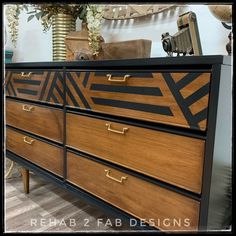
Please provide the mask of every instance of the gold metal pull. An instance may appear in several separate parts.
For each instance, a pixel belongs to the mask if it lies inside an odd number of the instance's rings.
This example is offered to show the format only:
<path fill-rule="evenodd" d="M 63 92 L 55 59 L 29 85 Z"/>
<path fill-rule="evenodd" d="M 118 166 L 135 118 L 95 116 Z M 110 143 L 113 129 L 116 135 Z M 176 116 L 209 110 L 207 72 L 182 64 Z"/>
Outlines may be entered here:
<path fill-rule="evenodd" d="M 22 108 L 22 110 L 29 112 L 30 112 L 35 108 L 33 106 L 29 106 L 29 108 L 27 105 L 23 105 Z"/>
<path fill-rule="evenodd" d="M 32 73 L 33 72 L 29 72 L 27 75 L 25 72 L 21 72 L 21 77 L 28 78 L 29 78 Z"/>
<path fill-rule="evenodd" d="M 24 136 L 23 139 L 24 142 L 30 145 L 32 145 L 34 141 L 33 139 L 29 140 L 27 140 L 27 136 Z"/>
<path fill-rule="evenodd" d="M 119 179 L 113 178 L 115 177 L 110 176 L 110 170 L 105 169 L 106 177 L 108 177 L 108 178 L 113 180 L 114 181 L 118 182 L 119 183 L 123 183 L 124 180 L 128 180 L 126 179 L 129 177 L 123 176 Z"/>
<path fill-rule="evenodd" d="M 113 82 L 126 82 L 129 77 L 131 77 L 131 76 L 127 74 L 125 75 L 124 75 L 123 79 L 112 79 L 112 74 L 107 74 L 106 76 L 108 77 L 108 81 Z"/>
<path fill-rule="evenodd" d="M 125 135 L 125 132 L 129 131 L 128 130 L 128 128 L 123 128 L 122 131 L 116 130 L 111 128 L 111 124 L 106 123 L 106 127 L 108 127 L 107 130 L 111 132 L 113 132 L 119 134 Z"/>

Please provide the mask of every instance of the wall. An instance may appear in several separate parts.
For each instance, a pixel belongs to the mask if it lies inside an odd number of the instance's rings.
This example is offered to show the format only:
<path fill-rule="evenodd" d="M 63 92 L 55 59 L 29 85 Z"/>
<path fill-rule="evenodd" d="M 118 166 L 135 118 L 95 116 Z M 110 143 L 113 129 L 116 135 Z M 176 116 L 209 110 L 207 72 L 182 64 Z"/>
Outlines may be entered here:
<path fill-rule="evenodd" d="M 225 46 L 228 41 L 229 30 L 225 29 L 221 23 L 210 12 L 207 5 L 186 5 L 184 6 L 178 7 L 163 13 L 137 18 L 126 20 L 104 20 L 102 27 L 102 35 L 106 42 L 121 41 L 135 39 L 148 39 L 152 40 L 152 46 L 151 57 L 159 57 L 166 56 L 166 53 L 162 50 L 161 37 L 162 33 L 168 32 L 172 35 L 177 32 L 177 23 L 176 23 L 178 16 L 184 12 L 191 11 L 195 12 L 197 16 L 198 26 L 202 45 L 203 55 L 213 55 L 220 54 L 227 55 L 225 48 Z M 16 48 L 13 48 L 8 35 L 5 49 L 10 48 L 14 50 L 13 62 L 24 61 L 52 61 L 52 34 L 51 30 L 46 33 L 43 33 L 41 23 L 35 19 L 29 22 L 26 21 L 28 16 L 26 13 L 22 12 L 19 23 L 19 34 Z M 77 30 L 80 30 L 80 19 L 77 22 Z"/>

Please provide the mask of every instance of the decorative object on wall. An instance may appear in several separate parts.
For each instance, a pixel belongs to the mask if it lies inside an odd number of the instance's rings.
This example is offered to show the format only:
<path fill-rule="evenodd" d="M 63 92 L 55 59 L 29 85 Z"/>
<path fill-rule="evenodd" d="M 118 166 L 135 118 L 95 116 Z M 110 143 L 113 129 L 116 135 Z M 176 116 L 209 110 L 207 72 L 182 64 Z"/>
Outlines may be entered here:
<path fill-rule="evenodd" d="M 163 34 L 162 35 L 162 44 L 164 51 L 166 51 L 169 56 L 170 56 L 174 55 L 172 54 L 176 52 L 178 57 L 181 52 L 183 55 L 189 54 L 200 55 L 202 55 L 202 51 L 200 39 L 197 22 L 196 14 L 190 11 L 179 16 L 178 21 L 177 19 L 178 32 L 172 36 L 167 32 Z"/>
<path fill-rule="evenodd" d="M 231 30 L 232 28 L 228 23 L 232 23 L 232 5 L 209 5 L 208 7 L 210 11 L 213 15 L 216 18 L 221 21 L 222 24 L 226 29 Z M 226 50 L 229 56 L 231 55 L 232 41 L 232 32 L 230 32 L 228 36 L 229 40 L 229 41 L 226 45 Z"/>
<path fill-rule="evenodd" d="M 104 11 L 104 18 L 110 20 L 118 20 L 127 19 L 145 16 L 147 15 L 156 14 L 170 9 L 176 7 L 176 5 L 170 4 L 162 5 L 164 4 L 154 4 L 150 5 L 144 4 L 146 5 L 128 4 L 124 4 L 126 5 L 106 5 Z"/>

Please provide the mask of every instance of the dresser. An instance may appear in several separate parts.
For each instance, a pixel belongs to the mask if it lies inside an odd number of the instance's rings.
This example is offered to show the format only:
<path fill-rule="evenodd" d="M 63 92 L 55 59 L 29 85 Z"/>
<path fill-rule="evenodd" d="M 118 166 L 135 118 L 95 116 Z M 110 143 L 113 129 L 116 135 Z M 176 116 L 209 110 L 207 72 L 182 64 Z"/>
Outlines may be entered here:
<path fill-rule="evenodd" d="M 152 228 L 165 231 L 182 230 L 192 231 L 214 229 L 220 229 L 229 223 L 225 221 L 225 214 L 230 211 L 230 188 L 232 153 L 232 81 L 230 56 L 190 56 L 186 57 L 96 61 L 19 63 L 6 64 L 5 78 L 6 144 L 6 156 L 65 189 L 115 214 L 143 222 Z"/>

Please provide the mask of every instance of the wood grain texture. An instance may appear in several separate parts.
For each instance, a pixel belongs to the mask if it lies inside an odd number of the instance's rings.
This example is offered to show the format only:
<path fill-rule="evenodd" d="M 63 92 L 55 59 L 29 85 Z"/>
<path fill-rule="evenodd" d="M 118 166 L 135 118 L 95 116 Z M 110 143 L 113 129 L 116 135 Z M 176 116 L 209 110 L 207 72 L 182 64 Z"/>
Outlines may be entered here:
<path fill-rule="evenodd" d="M 67 102 L 69 106 L 96 111 L 107 114 L 111 114 L 124 117 L 128 117 L 187 128 L 202 130 L 206 130 L 206 122 L 202 122 L 207 116 L 208 98 L 209 88 L 205 86 L 209 84 L 211 73 L 198 73 L 194 72 L 184 73 L 153 73 L 149 72 L 143 73 L 109 71 L 105 72 L 78 72 L 72 71 L 67 73 L 67 89 L 71 92 L 66 94 L 67 98 Z M 119 82 L 109 81 L 106 74 L 111 74 L 111 79 L 116 80 L 122 80 L 126 74 L 131 76 L 124 82 Z"/>
<path fill-rule="evenodd" d="M 183 88 L 180 91 L 184 98 L 185 98 L 193 94 L 193 92 L 197 91 L 202 87 L 208 83 L 209 83 L 210 75 L 209 73 L 203 73 L 205 74 L 201 74 L 199 77 L 188 84 Z"/>
<path fill-rule="evenodd" d="M 135 170 L 142 173 L 195 192 L 200 193 L 201 189 L 202 174 L 204 155 L 204 149 L 205 143 L 203 140 L 147 129 L 119 123 L 72 114 L 67 114 L 67 145 L 100 158 L 105 159 L 118 164 Z M 108 131 L 106 124 L 110 124 L 112 129 L 121 131 L 125 128 L 129 129 L 124 135 L 115 133 Z"/>
<path fill-rule="evenodd" d="M 89 192 L 99 197 L 123 210 L 148 222 L 154 222 L 155 227 L 165 230 L 197 230 L 199 214 L 199 202 L 174 192 L 150 183 L 104 165 L 81 157 L 71 153 L 68 153 L 67 157 L 68 165 L 68 181 L 75 184 Z M 109 170 L 112 177 L 120 180 L 122 176 L 128 178 L 121 183 L 119 183 L 107 177 L 105 170 Z M 170 220 L 168 226 L 164 223 L 166 218 Z M 174 219 L 181 223 L 177 226 L 174 222 Z M 185 223 L 187 218 L 188 224 Z"/>
<path fill-rule="evenodd" d="M 57 141 L 62 143 L 63 137 L 63 111 L 58 109 L 51 108 L 34 105 L 28 103 L 24 103 L 7 99 L 6 102 L 6 122 L 7 124 L 33 133 L 43 137 Z M 32 109 L 30 112 L 23 110 L 23 105 L 27 109 Z"/>
<path fill-rule="evenodd" d="M 13 130 L 14 129 L 7 128 L 6 137 L 6 146 L 7 150 L 9 150 L 33 163 L 38 165 L 60 176 L 64 175 L 63 174 L 63 149 L 49 144 L 41 141 L 30 136 Z M 32 144 L 26 143 L 28 142 L 32 142 Z M 24 141 L 25 137 L 27 142 Z"/>
<path fill-rule="evenodd" d="M 6 83 L 6 95 L 8 96 L 21 98 L 31 100 L 41 101 L 54 104 L 63 104 L 63 94 L 62 73 L 58 70 L 47 70 L 43 69 L 41 70 L 33 69 L 28 77 L 23 75 L 22 77 L 21 72 L 12 70 L 7 70 Z M 23 69 L 21 71 L 27 75 L 30 72 Z"/>
<path fill-rule="evenodd" d="M 22 167 L 20 170 L 22 177 L 24 187 L 24 191 L 27 195 L 29 192 L 29 170 Z"/>

